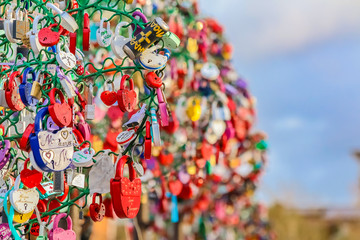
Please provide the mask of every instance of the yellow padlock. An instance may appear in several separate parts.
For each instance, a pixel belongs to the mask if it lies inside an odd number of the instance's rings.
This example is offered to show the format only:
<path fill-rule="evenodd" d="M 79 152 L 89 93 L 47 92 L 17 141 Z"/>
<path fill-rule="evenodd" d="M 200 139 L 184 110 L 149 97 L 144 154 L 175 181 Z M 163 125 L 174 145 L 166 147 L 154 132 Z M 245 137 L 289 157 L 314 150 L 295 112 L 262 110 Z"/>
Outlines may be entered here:
<path fill-rule="evenodd" d="M 190 102 L 189 100 L 188 105 L 186 112 L 188 117 L 194 122 L 199 120 L 201 116 L 201 113 L 200 98 L 190 98 Z"/>
<path fill-rule="evenodd" d="M 197 53 L 198 49 L 198 47 L 197 40 L 193 38 L 189 38 L 187 44 L 187 51 L 188 49 L 189 53 L 193 54 L 191 53 Z"/>
<path fill-rule="evenodd" d="M 34 210 L 28 213 L 24 214 L 17 212 L 14 208 L 14 216 L 13 221 L 19 223 L 23 223 L 28 221 L 31 217 L 34 211 Z M 7 204 L 8 208 L 8 211 L 10 211 L 11 204 L 8 200 Z"/>

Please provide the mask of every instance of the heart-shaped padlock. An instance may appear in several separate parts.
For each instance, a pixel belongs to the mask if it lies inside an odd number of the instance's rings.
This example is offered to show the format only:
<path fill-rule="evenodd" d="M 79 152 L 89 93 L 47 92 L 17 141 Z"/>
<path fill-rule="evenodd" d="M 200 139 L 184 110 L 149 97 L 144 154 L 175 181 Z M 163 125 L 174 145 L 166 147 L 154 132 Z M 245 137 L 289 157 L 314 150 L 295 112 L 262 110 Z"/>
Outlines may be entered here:
<path fill-rule="evenodd" d="M 152 88 L 160 88 L 162 85 L 162 79 L 154 72 L 150 72 L 146 74 L 145 80 L 147 85 Z"/>
<path fill-rule="evenodd" d="M 110 91 L 108 86 L 110 83 L 110 82 L 106 82 L 104 85 L 105 90 L 101 93 L 100 98 L 103 102 L 105 105 L 110 106 L 114 104 L 117 100 L 117 95 L 115 91 L 114 90 L 114 83 L 112 82 L 111 81 L 112 88 Z"/>
<path fill-rule="evenodd" d="M 162 165 L 167 166 L 171 165 L 173 163 L 174 159 L 174 157 L 172 153 L 165 153 L 165 151 L 161 151 L 158 157 L 159 159 L 159 161 Z"/>
<path fill-rule="evenodd" d="M 95 222 L 100 222 L 104 218 L 106 210 L 104 203 L 102 201 L 102 195 L 98 193 L 94 193 L 93 196 L 92 204 L 89 207 L 90 215 L 91 219 Z M 99 198 L 99 203 L 96 203 L 96 199 L 97 195 Z"/>
<path fill-rule="evenodd" d="M 96 36 L 98 44 L 103 47 L 107 47 L 109 46 L 111 42 L 113 37 L 113 33 L 110 28 L 110 21 L 106 18 L 102 18 L 100 22 L 100 24 L 99 28 L 96 33 Z M 107 23 L 107 27 L 106 30 L 103 26 L 103 25 L 105 21 L 108 21 Z"/>
<path fill-rule="evenodd" d="M 38 33 L 38 38 L 41 45 L 46 47 L 50 47 L 55 45 L 59 42 L 61 33 L 63 32 L 63 27 L 55 23 L 56 24 L 51 24 L 51 25 L 45 28 L 40 29 L 40 30 Z M 57 32 L 51 30 L 55 28 L 59 26 L 59 31 Z"/>
<path fill-rule="evenodd" d="M 91 133 L 90 125 L 86 122 L 82 114 L 83 113 L 77 112 L 76 111 L 76 115 L 79 117 L 79 121 L 75 124 L 76 127 L 82 135 L 85 141 L 90 141 Z"/>
<path fill-rule="evenodd" d="M 14 188 L 10 193 L 10 200 L 11 204 L 17 212 L 24 214 L 25 214 L 29 213 L 33 211 L 37 205 L 39 200 L 39 195 L 38 191 L 34 188 L 26 189 L 19 189 L 20 183 L 20 174 L 16 179 L 15 183 Z"/>
<path fill-rule="evenodd" d="M 133 81 L 130 77 L 129 75 L 124 75 L 121 80 L 120 85 L 120 90 L 118 90 L 117 95 L 119 108 L 124 112 L 130 112 L 134 110 L 136 106 L 137 99 L 137 95 L 134 89 L 134 85 Z M 130 84 L 130 91 L 129 89 L 125 89 L 125 81 L 128 80 Z"/>
<path fill-rule="evenodd" d="M 70 216 L 69 216 L 65 213 L 59 213 L 55 218 L 53 224 L 53 229 L 51 229 L 48 235 L 49 239 L 50 240 L 65 240 L 63 239 L 72 240 L 76 240 L 76 234 L 72 229 L 72 221 Z M 67 224 L 67 229 L 60 228 L 58 225 L 61 218 L 66 218 Z"/>
<path fill-rule="evenodd" d="M 45 194 L 46 191 L 45 190 L 40 183 L 41 183 L 43 176 L 42 172 L 40 172 L 35 169 L 30 170 L 27 166 L 30 160 L 29 158 L 25 160 L 23 169 L 20 173 L 21 182 L 27 187 L 29 188 L 33 188 L 37 187 L 39 191 L 43 194 Z"/>
<path fill-rule="evenodd" d="M 173 171 L 170 175 L 168 184 L 169 190 L 173 195 L 178 196 L 181 192 L 183 187 L 183 183 L 179 180 L 177 179 L 175 171 L 174 173 Z"/>
<path fill-rule="evenodd" d="M 74 54 L 70 52 L 69 48 L 66 43 L 61 43 L 60 41 L 57 45 L 57 49 L 56 58 L 57 61 L 61 67 L 67 70 L 69 70 L 75 67 L 76 65 L 76 58 Z M 64 47 L 65 51 L 62 51 L 61 49 L 62 45 Z"/>
<path fill-rule="evenodd" d="M 167 62 L 170 57 L 170 51 L 165 48 L 161 51 L 163 51 L 163 55 L 159 53 L 156 52 L 156 50 L 160 49 L 160 46 L 155 45 L 155 46 L 149 48 L 144 51 L 140 56 L 139 60 L 138 60 L 141 66 L 142 66 L 146 69 L 153 71 L 158 70 L 164 68 Z"/>
<path fill-rule="evenodd" d="M 33 29 L 31 30 L 26 34 L 29 38 L 31 48 L 35 55 L 38 55 L 42 49 L 45 49 L 45 47 L 40 44 L 38 36 L 39 30 L 38 31 L 38 26 L 39 20 L 44 16 L 40 15 L 38 15 L 34 18 L 33 22 L 33 26 L 32 24 Z"/>
<path fill-rule="evenodd" d="M 53 88 L 49 93 L 50 103 L 49 107 L 48 107 L 50 115 L 55 123 L 60 127 L 64 127 L 70 125 L 72 121 L 72 110 L 70 106 L 65 100 L 65 98 L 63 94 L 59 89 L 55 88 Z M 57 94 L 60 99 L 60 103 L 56 102 L 55 98 L 55 94 Z"/>
<path fill-rule="evenodd" d="M 117 58 L 122 59 L 126 57 L 127 56 L 123 50 L 123 46 L 127 43 L 132 39 L 132 34 L 133 32 L 131 27 L 128 27 L 128 36 L 127 38 L 121 35 L 120 34 L 120 29 L 125 26 L 129 24 L 128 22 L 120 22 L 116 27 L 115 29 L 115 33 L 111 43 L 111 48 L 114 54 Z"/>
<path fill-rule="evenodd" d="M 21 84 L 22 80 L 22 77 L 20 71 L 15 71 L 10 75 L 9 82 L 8 81 L 6 85 L 5 95 L 6 101 L 10 109 L 14 111 L 21 111 L 25 106 L 22 102 L 19 94 L 17 85 L 16 78 L 18 78 L 21 80 L 19 81 Z"/>
<path fill-rule="evenodd" d="M 30 72 L 31 73 L 32 79 L 32 81 L 35 81 L 36 77 L 36 75 L 33 69 L 34 68 L 29 67 L 24 70 L 22 82 L 19 86 L 19 91 L 20 97 L 25 106 L 35 105 L 38 101 L 38 100 L 34 98 L 30 95 L 32 87 L 32 83 L 28 82 L 27 80 L 27 76 Z"/>

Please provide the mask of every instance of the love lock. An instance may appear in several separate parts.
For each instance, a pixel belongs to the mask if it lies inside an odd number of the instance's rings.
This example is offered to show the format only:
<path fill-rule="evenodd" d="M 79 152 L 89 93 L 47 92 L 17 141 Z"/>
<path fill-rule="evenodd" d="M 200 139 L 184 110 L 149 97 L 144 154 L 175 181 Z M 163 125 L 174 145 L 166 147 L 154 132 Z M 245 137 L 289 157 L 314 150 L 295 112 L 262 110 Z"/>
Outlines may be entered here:
<path fill-rule="evenodd" d="M 29 37 L 30 45 L 30 46 L 33 51 L 35 55 L 38 55 L 42 49 L 46 48 L 45 47 L 41 45 L 39 41 L 38 34 L 39 31 L 37 27 L 38 27 L 39 20 L 44 16 L 41 15 L 39 15 L 35 17 L 33 23 L 33 29 L 29 31 L 26 35 Z"/>
<path fill-rule="evenodd" d="M 117 100 L 117 95 L 115 91 L 114 90 L 114 83 L 109 81 L 110 82 L 106 81 L 104 85 L 104 91 L 101 93 L 100 98 L 103 102 L 105 105 L 110 106 L 114 104 Z M 110 90 L 108 85 L 112 84 L 112 89 Z"/>
<path fill-rule="evenodd" d="M 134 89 L 134 85 L 133 81 L 130 77 L 129 75 L 124 75 L 121 80 L 120 85 L 120 91 L 119 89 L 117 93 L 118 97 L 118 104 L 121 111 L 126 112 L 126 111 L 129 112 L 133 111 L 136 106 L 137 100 L 137 95 Z M 130 89 L 125 89 L 125 81 L 128 80 L 130 84 Z"/>
<path fill-rule="evenodd" d="M 113 33 L 110 28 L 110 22 L 108 20 L 107 24 L 107 26 L 106 30 L 103 26 L 105 20 L 106 21 L 109 19 L 105 18 L 102 18 L 100 22 L 100 24 L 99 28 L 96 33 L 97 42 L 98 42 L 100 46 L 104 47 L 108 47 L 112 41 Z"/>
<path fill-rule="evenodd" d="M 121 22 L 116 26 L 115 31 L 115 33 L 111 43 L 111 48 L 114 54 L 117 58 L 122 59 L 126 57 L 127 56 L 123 50 L 123 46 L 131 40 L 133 32 L 131 27 L 128 27 L 128 36 L 127 38 L 121 35 L 119 35 L 120 31 L 121 28 L 129 24 L 128 22 Z"/>
<path fill-rule="evenodd" d="M 22 77 L 20 72 L 18 71 L 14 71 L 10 76 L 10 78 L 6 88 L 5 95 L 6 101 L 10 109 L 14 111 L 18 111 L 22 110 L 25 106 L 22 102 L 19 94 L 17 84 L 15 78 L 19 78 L 21 83 L 22 79 Z"/>
<path fill-rule="evenodd" d="M 69 126 L 72 121 L 72 116 L 73 116 L 71 107 L 70 106 L 65 100 L 65 98 L 63 94 L 59 89 L 55 88 L 53 88 L 49 93 L 50 103 L 49 107 L 48 107 L 50 115 L 55 123 L 60 127 Z M 56 102 L 55 95 L 56 93 L 60 99 L 60 103 Z"/>
<path fill-rule="evenodd" d="M 63 28 L 61 25 L 58 32 L 52 31 L 52 29 L 57 27 L 59 25 L 57 24 L 52 24 L 46 28 L 42 28 L 38 33 L 38 38 L 41 45 L 46 47 L 50 47 L 57 44 L 59 42 L 61 33 L 63 32 Z"/>
<path fill-rule="evenodd" d="M 27 80 L 27 76 L 30 72 L 31 73 L 32 79 L 32 81 L 35 81 L 36 77 L 36 75 L 33 68 L 29 67 L 24 70 L 22 83 L 19 86 L 19 91 L 20 97 L 25 106 L 35 105 L 38 101 L 38 100 L 34 98 L 30 95 L 32 87 L 32 83 L 28 82 Z"/>
<path fill-rule="evenodd" d="M 34 188 L 26 189 L 19 189 L 20 181 L 20 175 L 17 176 L 15 183 L 14 188 L 10 193 L 10 200 L 11 204 L 17 212 L 24 214 L 31 213 L 29 212 L 35 211 L 34 210 L 38 203 L 39 199 L 39 195 L 38 191 Z"/>
<path fill-rule="evenodd" d="M 140 55 L 139 62 L 145 69 L 152 70 L 152 71 L 157 70 L 164 68 L 170 56 L 170 51 L 164 48 L 163 51 L 164 51 L 164 55 L 154 52 L 160 48 L 160 46 L 154 46 L 148 49 L 147 49 Z"/>
<path fill-rule="evenodd" d="M 60 25 L 70 32 L 73 33 L 78 29 L 78 25 L 73 17 L 68 13 L 61 10 L 53 4 L 52 3 L 48 3 L 47 2 L 46 7 L 50 8 L 58 14 L 60 15 L 61 19 L 61 23 Z"/>
<path fill-rule="evenodd" d="M 11 5 L 7 12 L 6 17 L 4 21 L 4 29 L 6 38 L 12 43 L 18 43 L 21 41 L 14 38 L 13 37 L 13 33 L 14 17 L 13 6 Z"/>
<path fill-rule="evenodd" d="M 57 46 L 57 50 L 56 59 L 60 66 L 67 70 L 69 70 L 75 67 L 76 65 L 76 59 L 75 55 L 71 53 L 68 47 L 65 43 L 61 44 L 62 43 L 58 43 Z M 65 49 L 65 52 L 61 50 L 61 46 L 62 44 Z"/>
<path fill-rule="evenodd" d="M 102 201 L 102 195 L 98 193 L 94 193 L 92 201 L 92 205 L 91 203 L 89 207 L 90 215 L 91 219 L 95 222 L 100 222 L 104 218 L 106 209 L 104 204 Z M 99 197 L 99 203 L 96 203 L 96 197 Z"/>
<path fill-rule="evenodd" d="M 210 80 L 215 80 L 219 77 L 220 73 L 220 71 L 216 64 L 208 62 L 203 65 L 201 69 L 201 74 L 203 78 Z"/>

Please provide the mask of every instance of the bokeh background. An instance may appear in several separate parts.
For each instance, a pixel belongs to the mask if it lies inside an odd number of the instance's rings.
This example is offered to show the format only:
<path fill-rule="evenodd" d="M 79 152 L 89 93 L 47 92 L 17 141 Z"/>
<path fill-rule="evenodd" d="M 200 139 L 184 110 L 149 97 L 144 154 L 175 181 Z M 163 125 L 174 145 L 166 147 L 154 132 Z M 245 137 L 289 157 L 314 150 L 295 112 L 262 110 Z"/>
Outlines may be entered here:
<path fill-rule="evenodd" d="M 360 0 L 254 0 L 250 1 L 236 0 L 200 0 L 200 6 L 203 13 L 215 17 L 226 26 L 227 36 L 234 45 L 234 62 L 236 69 L 248 79 L 250 88 L 258 101 L 258 127 L 265 130 L 269 136 L 269 158 L 271 163 L 260 185 L 259 198 L 271 204 L 280 201 L 296 207 L 351 207 L 357 202 L 357 191 L 358 165 L 351 152 L 360 147 L 359 135 L 360 111 L 359 101 L 360 75 L 359 67 L 360 57 Z"/>

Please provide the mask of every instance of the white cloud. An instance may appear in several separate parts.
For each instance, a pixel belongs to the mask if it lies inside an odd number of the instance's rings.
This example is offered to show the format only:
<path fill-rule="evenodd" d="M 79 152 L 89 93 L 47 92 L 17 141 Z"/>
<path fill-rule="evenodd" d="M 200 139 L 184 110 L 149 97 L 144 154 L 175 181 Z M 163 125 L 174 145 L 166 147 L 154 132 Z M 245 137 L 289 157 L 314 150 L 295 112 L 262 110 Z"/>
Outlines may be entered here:
<path fill-rule="evenodd" d="M 241 0 L 229 0 L 225 1 L 213 0 L 200 0 L 200 6 L 204 13 L 215 17 L 226 26 L 226 34 L 234 45 L 235 49 L 237 55 L 243 58 L 254 58 L 297 50 L 307 46 L 333 37 L 339 35 L 350 33 L 360 33 L 360 1 L 356 0 L 253 0 L 249 1 Z"/>

